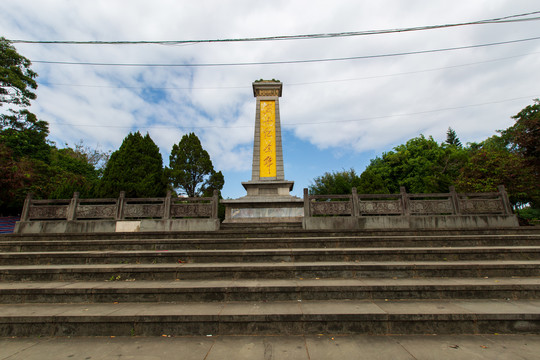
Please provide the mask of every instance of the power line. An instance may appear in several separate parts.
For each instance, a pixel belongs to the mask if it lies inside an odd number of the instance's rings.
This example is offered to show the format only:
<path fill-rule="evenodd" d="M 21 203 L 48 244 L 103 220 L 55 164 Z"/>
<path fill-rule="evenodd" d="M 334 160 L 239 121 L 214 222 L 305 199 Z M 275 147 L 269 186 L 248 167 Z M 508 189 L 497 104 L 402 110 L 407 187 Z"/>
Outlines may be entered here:
<path fill-rule="evenodd" d="M 426 114 L 445 111 L 482 106 L 513 101 L 538 97 L 538 95 L 529 95 L 509 99 L 497 100 L 488 102 L 451 107 L 427 110 L 417 112 L 387 115 L 356 119 L 338 120 L 333 120 L 314 122 L 290 123 L 282 122 L 282 126 L 291 126 L 314 125 L 334 123 L 359 122 L 384 119 L 396 117 L 410 116 Z M 122 128 L 155 129 L 210 129 L 215 128 L 220 129 L 253 128 L 254 124 L 248 125 L 226 126 L 218 126 L 214 125 L 204 126 L 139 126 L 106 125 L 86 124 L 58 123 L 48 123 L 54 125 L 78 127 L 118 128 Z"/>
<path fill-rule="evenodd" d="M 183 40 L 157 41 L 79 41 L 57 40 L 9 40 L 13 43 L 34 44 L 52 44 L 85 45 L 144 45 L 148 44 L 171 45 L 185 44 L 208 43 L 231 42 L 279 41 L 280 40 L 295 40 L 318 39 L 348 37 L 373 35 L 419 31 L 465 26 L 477 25 L 510 23 L 540 20 L 540 17 L 521 18 L 523 17 L 540 13 L 539 11 L 525 13 L 495 18 L 468 22 L 448 24 L 433 25 L 403 28 L 346 32 L 291 35 L 283 35 L 263 37 L 241 38 L 217 39 Z"/>
<path fill-rule="evenodd" d="M 532 55 L 540 54 L 540 52 L 529 53 L 506 57 L 487 60 L 440 67 L 409 71 L 389 74 L 375 75 L 353 78 L 325 80 L 293 83 L 287 83 L 287 86 L 301 86 L 317 84 L 321 84 L 353 81 L 374 79 L 415 74 L 427 72 L 431 72 L 462 67 L 508 60 L 511 59 Z M 218 87 L 214 86 L 192 87 L 158 87 L 136 86 L 124 86 L 102 85 L 76 84 L 55 83 L 45 82 L 47 83 L 39 83 L 44 86 L 62 86 L 77 87 L 100 88 L 122 89 L 167 90 L 218 90 L 241 89 L 250 89 L 252 86 L 238 85 L 222 86 Z"/>
<path fill-rule="evenodd" d="M 38 63 L 64 65 L 108 66 L 144 67 L 208 67 L 231 66 L 276 65 L 289 64 L 310 63 L 329 62 L 340 61 L 357 60 L 413 55 L 433 53 L 460 50 L 494 46 L 538 40 L 540 36 L 529 38 L 521 39 L 490 43 L 478 44 L 465 46 L 424 50 L 395 53 L 335 58 L 279 61 L 257 62 L 233 63 L 206 63 L 162 64 L 148 64 L 126 63 L 109 63 L 87 62 L 45 61 L 47 60 L 32 60 L 33 63 Z"/>

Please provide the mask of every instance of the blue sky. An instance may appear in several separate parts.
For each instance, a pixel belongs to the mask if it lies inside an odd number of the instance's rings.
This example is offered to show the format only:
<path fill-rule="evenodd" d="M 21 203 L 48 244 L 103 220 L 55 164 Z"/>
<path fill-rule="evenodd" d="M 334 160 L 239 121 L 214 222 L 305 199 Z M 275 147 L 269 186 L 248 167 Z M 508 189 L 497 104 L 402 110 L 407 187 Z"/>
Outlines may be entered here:
<path fill-rule="evenodd" d="M 116 150 L 130 131 L 148 132 L 160 148 L 166 166 L 171 147 L 187 132 L 196 132 L 211 157 L 215 168 L 225 174 L 224 198 L 236 198 L 246 194 L 240 182 L 250 180 L 255 103 L 250 83 L 257 79 L 278 79 L 283 82 L 283 96 L 280 101 L 286 179 L 295 181 L 294 194 L 299 196 L 315 177 L 327 172 L 353 168 L 360 174 L 372 158 L 422 133 L 443 142 L 448 127 L 454 128 L 463 143 L 482 140 L 513 124 L 511 117 L 540 96 L 540 39 L 498 45 L 404 56 L 389 56 L 352 60 L 272 65 L 192 66 L 100 66 L 39 63 L 45 61 L 181 65 L 305 60 L 382 55 L 521 40 L 540 36 L 539 20 L 515 23 L 474 25 L 434 30 L 328 39 L 170 45 L 89 45 L 15 44 L 18 51 L 33 61 L 33 68 L 39 75 L 38 98 L 30 109 L 50 125 L 50 138 L 60 146 L 79 142 L 105 150 Z M 534 0 L 444 0 L 317 1 L 203 1 L 21 0 L 1 0 L 0 5 L 0 35 L 12 40 L 136 41 L 218 39 L 390 29 L 466 22 L 538 11 L 540 7 Z"/>

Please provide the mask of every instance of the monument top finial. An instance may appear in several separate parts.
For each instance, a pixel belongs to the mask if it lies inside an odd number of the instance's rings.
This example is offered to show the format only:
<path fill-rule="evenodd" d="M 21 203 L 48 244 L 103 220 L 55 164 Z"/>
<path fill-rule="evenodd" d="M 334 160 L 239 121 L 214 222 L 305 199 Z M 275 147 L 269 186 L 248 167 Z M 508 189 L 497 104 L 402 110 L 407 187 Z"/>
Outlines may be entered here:
<path fill-rule="evenodd" d="M 265 80 L 262 79 L 254 81 L 252 85 L 253 87 L 253 92 L 255 97 L 266 96 L 271 96 L 282 97 L 282 83 L 278 80 L 273 79 L 271 80 Z"/>

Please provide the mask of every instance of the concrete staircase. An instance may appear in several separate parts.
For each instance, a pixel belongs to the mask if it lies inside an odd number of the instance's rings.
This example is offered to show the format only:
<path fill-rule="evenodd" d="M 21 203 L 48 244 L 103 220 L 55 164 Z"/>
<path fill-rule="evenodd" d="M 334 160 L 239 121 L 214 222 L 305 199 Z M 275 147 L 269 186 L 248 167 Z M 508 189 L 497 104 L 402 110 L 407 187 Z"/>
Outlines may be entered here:
<path fill-rule="evenodd" d="M 478 230 L 382 231 L 304 231 L 296 224 L 275 224 L 271 225 L 230 225 L 217 232 L 199 233 L 156 233 L 0 235 L 0 336 L 171 335 L 363 334 L 488 334 L 540 333 L 540 228 Z"/>

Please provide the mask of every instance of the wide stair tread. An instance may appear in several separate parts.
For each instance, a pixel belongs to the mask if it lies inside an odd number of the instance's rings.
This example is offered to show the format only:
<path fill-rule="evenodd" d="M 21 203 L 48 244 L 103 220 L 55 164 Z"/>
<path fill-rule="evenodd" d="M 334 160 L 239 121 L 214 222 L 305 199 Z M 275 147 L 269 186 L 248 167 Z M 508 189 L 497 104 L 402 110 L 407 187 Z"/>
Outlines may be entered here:
<path fill-rule="evenodd" d="M 115 281 L 15 282 L 4 283 L 0 289 L 0 303 L 36 302 L 59 303 L 147 302 L 159 303 L 164 302 L 239 301 L 243 300 L 258 301 L 298 300 L 377 299 L 472 299 L 476 298 L 527 299 L 536 299 L 540 293 L 540 277 L 532 278 L 491 278 L 412 278 L 316 279 L 267 279 L 253 280 L 249 279 L 229 280 L 126 281 L 121 279 Z"/>
<path fill-rule="evenodd" d="M 538 331 L 537 323 L 540 319 L 540 300 L 404 300 L 394 301 L 372 300 L 334 301 L 274 301 L 270 302 L 164 303 L 152 305 L 137 303 L 89 304 L 20 304 L 0 305 L 2 312 L 0 319 L 1 327 L 11 329 L 12 336 L 24 336 L 38 328 L 41 335 L 53 336 L 74 335 L 160 335 L 164 334 L 185 335 L 224 335 L 333 333 L 338 334 L 356 333 L 383 334 L 418 334 L 435 333 L 440 334 L 455 333 L 456 329 L 465 334 L 517 331 Z"/>
<path fill-rule="evenodd" d="M 237 262 L 270 262 L 278 260 L 287 262 L 298 261 L 359 261 L 374 260 L 379 261 L 399 259 L 410 261 L 449 260 L 477 260 L 481 259 L 492 260 L 498 259 L 513 260 L 529 260 L 540 259 L 540 246 L 480 246 L 476 247 L 422 247 L 346 248 L 304 248 L 282 249 L 225 249 L 203 250 L 141 250 L 67 251 L 56 251 L 0 252 L 0 263 L 6 265 L 21 264 L 37 264 L 118 263 L 183 263 Z"/>

